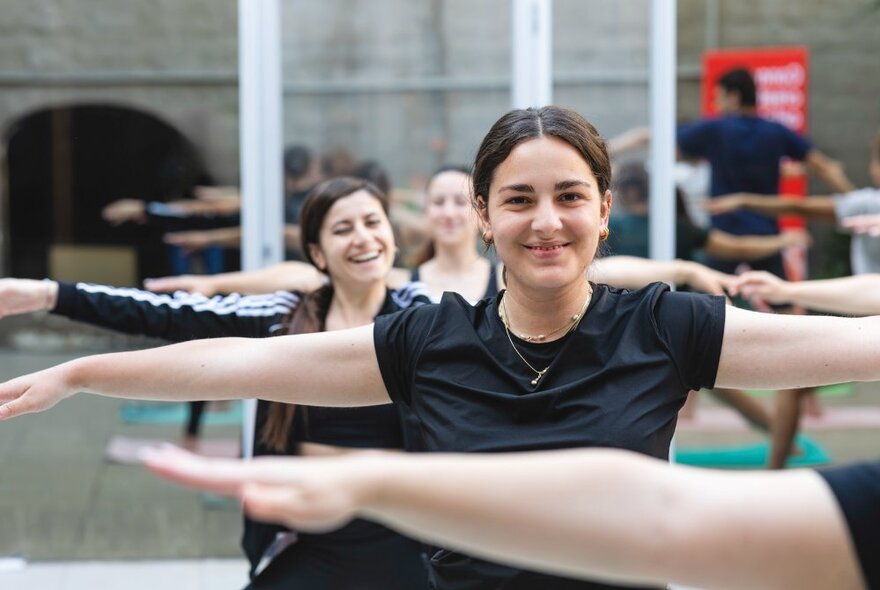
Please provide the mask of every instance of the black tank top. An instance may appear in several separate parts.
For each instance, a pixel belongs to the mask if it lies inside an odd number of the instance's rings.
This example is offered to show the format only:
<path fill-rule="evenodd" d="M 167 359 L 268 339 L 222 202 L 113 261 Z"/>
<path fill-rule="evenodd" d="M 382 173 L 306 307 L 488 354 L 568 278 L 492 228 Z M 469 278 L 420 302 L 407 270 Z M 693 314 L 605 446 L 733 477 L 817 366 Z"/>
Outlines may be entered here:
<path fill-rule="evenodd" d="M 490 273 L 486 289 L 481 299 L 493 297 L 497 295 L 499 290 L 497 280 L 497 270 L 494 265 L 490 269 Z M 411 281 L 415 282 L 420 281 L 420 276 L 419 267 L 415 267 L 411 273 Z"/>

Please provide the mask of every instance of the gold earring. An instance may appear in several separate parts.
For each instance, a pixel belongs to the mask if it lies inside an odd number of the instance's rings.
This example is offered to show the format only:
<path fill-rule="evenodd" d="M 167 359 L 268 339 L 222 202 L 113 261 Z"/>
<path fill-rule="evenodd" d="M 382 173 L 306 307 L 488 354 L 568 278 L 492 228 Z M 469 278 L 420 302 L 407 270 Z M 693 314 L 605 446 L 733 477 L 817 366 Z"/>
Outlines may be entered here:
<path fill-rule="evenodd" d="M 484 244 L 487 248 L 491 246 L 494 242 L 494 240 L 490 237 L 488 237 L 488 232 L 483 232 L 481 235 L 481 239 Z"/>
<path fill-rule="evenodd" d="M 602 242 L 606 241 L 610 235 L 611 231 L 610 230 L 607 226 L 603 226 L 600 231 L 599 237 L 599 241 Z"/>

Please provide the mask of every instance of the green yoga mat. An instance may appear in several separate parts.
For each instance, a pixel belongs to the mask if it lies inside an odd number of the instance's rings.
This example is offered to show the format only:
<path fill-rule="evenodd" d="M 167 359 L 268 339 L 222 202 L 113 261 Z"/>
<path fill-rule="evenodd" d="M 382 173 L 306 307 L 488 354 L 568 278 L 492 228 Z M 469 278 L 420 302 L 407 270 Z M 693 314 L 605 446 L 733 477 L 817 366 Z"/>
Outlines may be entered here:
<path fill-rule="evenodd" d="M 742 468 L 762 468 L 766 465 L 769 454 L 769 443 L 763 442 L 755 444 L 748 445 L 700 449 L 676 448 L 675 462 L 683 464 L 696 466 L 737 469 Z M 790 458 L 788 462 L 788 467 L 803 467 L 827 464 L 831 462 L 830 456 L 819 444 L 805 436 L 799 436 L 796 443 L 803 453 L 798 456 Z"/>
<path fill-rule="evenodd" d="M 120 416 L 123 423 L 150 424 L 184 424 L 188 418 L 188 409 L 186 403 L 160 403 L 124 402 L 121 408 Z M 229 409 L 217 412 L 209 407 L 202 416 L 202 424 L 209 425 L 231 425 L 240 424 L 242 420 L 242 402 L 235 401 L 230 403 Z"/>

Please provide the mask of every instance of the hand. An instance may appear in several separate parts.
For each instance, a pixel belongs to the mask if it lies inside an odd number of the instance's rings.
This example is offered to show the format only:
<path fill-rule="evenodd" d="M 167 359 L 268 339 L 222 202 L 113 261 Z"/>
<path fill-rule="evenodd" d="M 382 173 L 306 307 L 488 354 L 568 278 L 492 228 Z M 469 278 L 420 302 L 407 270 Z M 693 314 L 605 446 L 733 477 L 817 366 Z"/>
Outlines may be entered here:
<path fill-rule="evenodd" d="M 747 195 L 744 193 L 735 193 L 705 200 L 703 206 L 710 215 L 720 215 L 738 210 L 744 207 Z"/>
<path fill-rule="evenodd" d="M 766 271 L 751 271 L 742 274 L 735 278 L 728 288 L 731 295 L 738 295 L 748 299 L 756 297 L 773 304 L 787 303 L 788 299 L 786 289 L 788 282 Z"/>
<path fill-rule="evenodd" d="M 852 230 L 855 234 L 865 234 L 874 237 L 880 236 L 880 214 L 864 214 L 845 218 L 840 222 L 842 227 Z"/>
<path fill-rule="evenodd" d="M 0 384 L 0 421 L 26 414 L 40 412 L 48 409 L 75 393 L 69 381 L 69 362 L 43 371 L 23 376 Z"/>
<path fill-rule="evenodd" d="M 149 278 L 144 281 L 144 285 L 145 289 L 155 292 L 168 292 L 183 291 L 191 293 L 198 293 L 209 297 L 217 294 L 217 290 L 213 284 L 211 277 L 200 275 L 181 275 L 156 278 Z"/>
<path fill-rule="evenodd" d="M 712 269 L 698 263 L 690 261 L 680 261 L 683 269 L 682 277 L 680 282 L 689 286 L 693 289 L 701 292 L 713 295 L 726 295 L 726 287 L 736 278 L 732 275 L 729 275 Z"/>
<path fill-rule="evenodd" d="M 143 224 L 146 220 L 146 206 L 143 201 L 135 199 L 120 199 L 106 206 L 102 211 L 102 218 L 113 225 L 118 225 L 128 221 L 132 221 Z"/>
<path fill-rule="evenodd" d="M 0 280 L 0 318 L 54 308 L 57 299 L 58 285 L 55 281 L 42 281 L 27 279 L 4 278 Z"/>
<path fill-rule="evenodd" d="M 240 496 L 246 512 L 255 519 L 271 522 L 282 522 L 293 529 L 314 532 L 323 532 L 337 528 L 348 522 L 378 493 L 379 481 L 376 465 L 368 458 L 382 453 L 367 453 L 328 458 L 294 458 L 264 457 L 245 462 L 237 460 L 207 459 L 173 447 L 168 446 L 144 452 L 143 460 L 148 469 L 162 477 L 183 485 L 219 494 Z"/>

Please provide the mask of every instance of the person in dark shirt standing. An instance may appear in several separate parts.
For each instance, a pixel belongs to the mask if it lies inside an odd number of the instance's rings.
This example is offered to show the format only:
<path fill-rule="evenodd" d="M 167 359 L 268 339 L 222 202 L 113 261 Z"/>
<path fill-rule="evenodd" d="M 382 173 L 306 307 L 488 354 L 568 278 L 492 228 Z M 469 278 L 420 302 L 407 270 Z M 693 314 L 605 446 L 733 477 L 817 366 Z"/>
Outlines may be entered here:
<path fill-rule="evenodd" d="M 806 139 L 779 123 L 758 116 L 756 85 L 749 71 L 739 68 L 728 71 L 719 79 L 714 91 L 716 110 L 721 113 L 720 117 L 698 121 L 679 128 L 677 136 L 678 149 L 686 157 L 707 159 L 711 165 L 710 198 L 733 193 L 750 193 L 775 196 L 778 192 L 781 160 L 785 158 L 804 162 L 807 167 L 837 192 L 848 192 L 855 188 L 838 163 L 823 155 Z M 802 401 L 811 390 L 798 390 L 777 394 L 772 448 L 768 462 L 770 468 L 785 467 L 798 427 Z M 740 210 L 711 216 L 711 227 L 736 235 L 778 235 L 779 228 L 776 218 L 749 211 Z M 747 262 L 752 269 L 768 271 L 782 278 L 786 277 L 781 255 L 777 253 L 766 258 Z M 726 273 L 734 273 L 743 260 L 721 260 L 710 256 L 706 261 L 708 266 Z"/>

